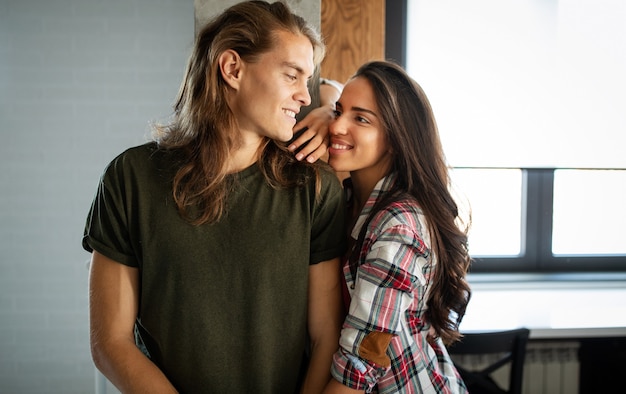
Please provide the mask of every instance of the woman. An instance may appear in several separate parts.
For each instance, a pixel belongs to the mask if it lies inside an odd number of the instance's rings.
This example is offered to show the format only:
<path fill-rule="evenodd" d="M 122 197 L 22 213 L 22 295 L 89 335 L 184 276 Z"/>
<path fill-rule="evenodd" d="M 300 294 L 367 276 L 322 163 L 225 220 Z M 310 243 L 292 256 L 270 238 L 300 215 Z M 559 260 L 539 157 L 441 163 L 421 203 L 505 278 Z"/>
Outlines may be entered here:
<path fill-rule="evenodd" d="M 333 379 L 326 388 L 326 393 L 376 392 L 381 393 L 440 393 L 465 392 L 466 388 L 444 347 L 460 338 L 458 327 L 469 299 L 470 290 L 465 278 L 470 262 L 467 246 L 466 229 L 460 228 L 457 206 L 449 190 L 449 176 L 434 117 L 428 99 L 418 84 L 410 78 L 402 68 L 390 62 L 377 61 L 364 64 L 347 83 L 336 106 L 336 116 L 330 127 L 329 163 L 337 172 L 349 172 L 350 176 L 345 182 L 348 207 L 349 251 L 343 268 L 348 312 L 341 334 L 339 351 L 335 354 L 332 370 Z"/>

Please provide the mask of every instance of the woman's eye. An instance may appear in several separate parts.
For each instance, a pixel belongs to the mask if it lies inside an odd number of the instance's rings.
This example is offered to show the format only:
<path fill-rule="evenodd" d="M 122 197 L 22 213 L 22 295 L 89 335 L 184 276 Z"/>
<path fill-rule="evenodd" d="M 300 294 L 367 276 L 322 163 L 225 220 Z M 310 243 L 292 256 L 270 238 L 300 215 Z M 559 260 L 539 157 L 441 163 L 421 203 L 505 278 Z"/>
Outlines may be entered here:
<path fill-rule="evenodd" d="M 291 81 L 296 80 L 297 77 L 294 75 L 287 74 L 288 79 L 293 80 Z"/>
<path fill-rule="evenodd" d="M 341 115 L 341 112 L 337 110 L 334 110 L 333 113 L 334 113 L 334 117 L 337 118 Z"/>
<path fill-rule="evenodd" d="M 367 118 L 361 116 L 357 116 L 356 118 L 357 122 L 362 123 L 370 124 L 369 123 L 369 122 Z"/>

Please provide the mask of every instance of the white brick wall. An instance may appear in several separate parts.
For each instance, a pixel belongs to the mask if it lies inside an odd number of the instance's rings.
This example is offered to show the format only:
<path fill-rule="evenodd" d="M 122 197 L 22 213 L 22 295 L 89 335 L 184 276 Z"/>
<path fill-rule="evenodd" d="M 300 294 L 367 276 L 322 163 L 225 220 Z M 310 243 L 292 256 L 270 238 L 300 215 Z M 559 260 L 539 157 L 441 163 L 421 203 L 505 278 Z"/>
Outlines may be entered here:
<path fill-rule="evenodd" d="M 0 393 L 89 393 L 95 391 L 94 370 L 89 353 L 87 310 L 87 254 L 80 245 L 84 221 L 99 177 L 106 163 L 122 149 L 145 141 L 151 121 L 169 116 L 193 39 L 194 17 L 192 0 L 0 0 Z"/>

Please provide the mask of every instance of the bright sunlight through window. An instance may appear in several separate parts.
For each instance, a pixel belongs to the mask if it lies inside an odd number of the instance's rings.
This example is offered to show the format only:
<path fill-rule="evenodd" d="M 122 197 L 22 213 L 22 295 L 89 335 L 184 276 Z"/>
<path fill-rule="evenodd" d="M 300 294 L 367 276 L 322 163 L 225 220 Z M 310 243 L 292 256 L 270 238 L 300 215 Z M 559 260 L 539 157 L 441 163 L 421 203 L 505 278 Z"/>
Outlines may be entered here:
<path fill-rule="evenodd" d="M 555 255 L 580 254 L 626 254 L 626 171 L 604 171 L 626 169 L 623 138 L 626 126 L 626 0 L 408 0 L 406 69 L 423 88 L 431 101 L 439 127 L 445 152 L 451 166 L 464 168 L 454 170 L 453 178 L 460 191 L 459 199 L 470 201 L 473 223 L 470 239 L 470 250 L 473 256 L 517 255 L 522 249 L 522 174 L 517 168 L 555 168 L 554 185 L 552 251 Z"/>

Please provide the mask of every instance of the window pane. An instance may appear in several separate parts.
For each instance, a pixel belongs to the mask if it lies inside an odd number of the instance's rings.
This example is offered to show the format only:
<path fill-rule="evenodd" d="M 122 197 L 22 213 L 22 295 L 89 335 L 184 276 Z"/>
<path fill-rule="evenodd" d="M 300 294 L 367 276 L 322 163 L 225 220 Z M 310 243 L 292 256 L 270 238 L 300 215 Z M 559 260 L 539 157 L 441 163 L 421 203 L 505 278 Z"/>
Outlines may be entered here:
<path fill-rule="evenodd" d="M 552 253 L 559 255 L 618 254 L 626 254 L 626 170 L 556 170 L 554 175 L 553 240 Z"/>
<path fill-rule="evenodd" d="M 626 0 L 519 0 L 513 1 L 491 0 L 408 0 L 407 47 L 407 70 L 422 86 L 432 103 L 449 162 L 457 167 L 509 167 L 626 168 L 626 156 L 620 139 L 626 127 L 626 49 Z"/>
<path fill-rule="evenodd" d="M 454 169 L 451 173 L 456 199 L 462 213 L 467 212 L 469 207 L 472 220 L 469 237 L 469 244 L 470 254 L 475 257 L 482 256 L 512 256 L 519 255 L 521 248 L 521 219 L 522 171 L 513 169 Z"/>

